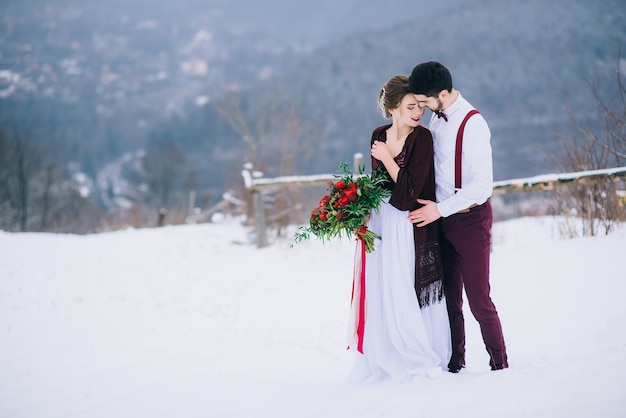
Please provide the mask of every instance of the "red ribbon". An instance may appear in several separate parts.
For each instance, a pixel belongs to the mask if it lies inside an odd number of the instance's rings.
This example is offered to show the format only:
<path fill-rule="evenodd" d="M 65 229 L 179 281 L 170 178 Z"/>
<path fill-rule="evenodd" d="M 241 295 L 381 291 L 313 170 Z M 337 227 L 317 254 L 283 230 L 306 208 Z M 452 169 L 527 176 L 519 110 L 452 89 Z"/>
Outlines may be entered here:
<path fill-rule="evenodd" d="M 366 291 L 365 283 L 366 249 L 365 241 L 361 237 L 361 260 L 362 262 L 360 278 L 361 288 L 359 304 L 359 313 L 357 329 L 358 342 L 357 349 L 359 352 L 363 354 L 363 341 L 364 337 L 365 315 L 365 299 Z"/>
<path fill-rule="evenodd" d="M 363 354 L 364 327 L 365 327 L 365 304 L 366 298 L 365 283 L 366 249 L 364 238 L 358 236 L 361 246 L 361 261 L 360 276 L 358 279 L 360 282 L 360 286 L 359 303 L 357 315 L 357 325 L 356 329 L 357 339 L 357 351 Z M 356 277 L 353 277 L 353 283 L 351 303 L 354 303 L 354 293 Z"/>

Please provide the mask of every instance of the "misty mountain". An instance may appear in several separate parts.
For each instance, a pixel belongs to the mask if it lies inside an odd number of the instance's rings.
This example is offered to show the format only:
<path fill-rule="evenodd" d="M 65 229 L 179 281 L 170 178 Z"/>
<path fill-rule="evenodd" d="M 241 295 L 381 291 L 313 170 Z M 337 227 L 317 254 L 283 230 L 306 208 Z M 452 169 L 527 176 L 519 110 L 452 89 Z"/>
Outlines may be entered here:
<path fill-rule="evenodd" d="M 456 88 L 482 112 L 492 128 L 496 180 L 538 174 L 552 168 L 541 148 L 552 147 L 552 132 L 569 128 L 566 104 L 578 119 L 594 121 L 595 106 L 589 83 L 610 100 L 616 89 L 615 73 L 626 38 L 626 3 L 622 0 L 603 0 L 593 3 L 577 0 L 561 0 L 512 2 L 500 0 L 453 0 L 434 2 L 399 0 L 369 4 L 357 0 L 302 2 L 279 0 L 230 2 L 225 0 L 186 0 L 174 2 L 151 0 L 110 0 L 106 2 L 70 0 L 7 0 L 0 3 L 0 120 L 5 131 L 13 126 L 35 129 L 38 140 L 72 164 L 73 169 L 93 179 L 91 196 L 108 196 L 100 201 L 114 201 L 122 182 L 126 194 L 136 195 L 147 186 L 146 169 L 137 158 L 164 141 L 174 142 L 186 165 L 172 186 L 182 191 L 192 188 L 206 190 L 207 201 L 216 199 L 225 188 L 240 184 L 240 167 L 251 155 L 241 124 L 233 124 L 233 111 L 240 111 L 256 141 L 267 141 L 265 166 L 268 175 L 284 174 L 271 157 L 293 146 L 303 147 L 289 174 L 334 172 L 339 161 L 351 161 L 353 152 L 366 152 L 372 128 L 384 123 L 376 106 L 377 91 L 392 74 L 408 74 L 416 63 L 436 59 L 450 68 Z"/>
<path fill-rule="evenodd" d="M 328 126 L 330 147 L 348 161 L 353 150 L 367 151 L 372 127 L 384 123 L 376 106 L 376 95 L 385 81 L 394 74 L 408 74 L 418 62 L 433 60 L 441 61 L 451 70 L 455 87 L 485 116 L 492 130 L 495 178 L 502 179 L 539 174 L 552 168 L 541 152 L 552 143 L 553 131 L 569 129 L 566 104 L 581 123 L 587 118 L 595 119 L 595 105 L 590 84 L 608 101 L 615 99 L 618 59 L 622 59 L 621 70 L 624 77 L 623 51 L 626 41 L 626 3 L 620 0 L 591 2 L 563 0 L 510 2 L 497 0 L 476 0 L 466 2 L 445 12 L 428 15 L 417 14 L 403 23 L 372 33 L 360 33 L 319 51 L 305 60 L 283 80 L 295 97 L 302 99 L 302 106 L 316 122 Z"/>
<path fill-rule="evenodd" d="M 412 7 L 412 0 L 399 0 L 365 6 L 355 0 L 337 1 L 324 0 L 304 5 L 286 0 L 232 2 L 223 0 L 184 0 L 176 2 L 153 0 L 112 0 L 105 2 L 70 0 L 6 0 L 0 4 L 0 114 L 6 119 L 19 119 L 23 125 L 36 125 L 47 143 L 63 150 L 68 159 L 79 163 L 94 176 L 99 168 L 123 154 L 146 146 L 151 136 L 163 136 L 163 122 L 175 126 L 180 121 L 198 126 L 178 136 L 183 146 L 207 142 L 208 149 L 219 144 L 217 138 L 232 138 L 234 134 L 219 116 L 208 110 L 201 115 L 202 121 L 188 121 L 196 107 L 225 92 L 244 90 L 261 81 L 272 79 L 321 47 L 338 41 L 355 32 L 378 29 L 400 22 L 404 17 L 401 13 L 391 13 L 385 20 L 378 18 L 390 7 L 400 10 Z M 434 11 L 460 0 L 447 0 L 423 8 Z"/>

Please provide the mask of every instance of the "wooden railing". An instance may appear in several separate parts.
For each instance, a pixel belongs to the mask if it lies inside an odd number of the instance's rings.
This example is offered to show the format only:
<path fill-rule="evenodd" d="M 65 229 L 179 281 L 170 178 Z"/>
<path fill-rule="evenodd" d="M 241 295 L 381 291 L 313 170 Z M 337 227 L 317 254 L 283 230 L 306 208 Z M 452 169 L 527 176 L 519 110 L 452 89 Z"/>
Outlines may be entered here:
<path fill-rule="evenodd" d="M 587 184 L 595 182 L 602 183 L 613 181 L 626 181 L 626 166 L 605 169 L 566 173 L 548 174 L 525 178 L 498 181 L 494 182 L 493 194 L 498 195 L 539 191 L 552 190 L 558 187 L 567 187 L 578 184 Z M 327 184 L 327 182 L 336 180 L 336 176 L 331 174 L 299 176 L 285 176 L 270 178 L 264 178 L 262 173 L 253 171 L 253 167 L 247 163 L 241 171 L 245 186 L 253 195 L 254 216 L 256 232 L 256 243 L 259 248 L 267 245 L 265 226 L 265 217 L 262 193 L 265 190 L 286 187 L 292 187 L 317 186 Z M 354 154 L 354 173 L 362 164 L 363 154 Z"/>
<path fill-rule="evenodd" d="M 626 180 L 626 167 L 616 167 L 605 169 L 593 170 L 576 172 L 540 175 L 532 177 L 499 181 L 494 182 L 494 187 L 493 194 L 496 195 L 513 193 L 528 192 L 547 190 L 552 190 L 559 187 L 568 187 L 574 184 L 588 184 L 596 182 L 601 183 L 612 181 Z"/>

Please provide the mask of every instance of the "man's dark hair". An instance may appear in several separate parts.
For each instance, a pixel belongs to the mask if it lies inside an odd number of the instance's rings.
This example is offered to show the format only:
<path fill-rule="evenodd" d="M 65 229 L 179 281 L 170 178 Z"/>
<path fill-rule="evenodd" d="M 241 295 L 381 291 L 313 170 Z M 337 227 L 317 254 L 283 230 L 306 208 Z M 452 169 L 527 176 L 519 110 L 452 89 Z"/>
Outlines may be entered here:
<path fill-rule="evenodd" d="M 416 65 L 409 78 L 409 90 L 414 94 L 422 94 L 428 97 L 438 97 L 439 93 L 443 90 L 451 92 L 453 87 L 451 74 L 447 68 L 440 63 L 435 61 L 431 61 Z"/>

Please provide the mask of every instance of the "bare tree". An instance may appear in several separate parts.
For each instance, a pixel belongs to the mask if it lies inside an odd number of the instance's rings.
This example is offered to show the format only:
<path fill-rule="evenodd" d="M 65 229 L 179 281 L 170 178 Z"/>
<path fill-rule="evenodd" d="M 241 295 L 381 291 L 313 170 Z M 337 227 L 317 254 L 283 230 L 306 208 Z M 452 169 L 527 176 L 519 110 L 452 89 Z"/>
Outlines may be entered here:
<path fill-rule="evenodd" d="M 299 169 L 298 165 L 308 161 L 319 151 L 320 142 L 318 138 L 323 138 L 317 131 L 314 125 L 310 122 L 302 120 L 297 113 L 297 107 L 293 105 L 288 105 L 285 110 L 284 115 L 281 119 L 276 121 L 278 125 L 273 127 L 274 136 L 268 137 L 268 147 L 274 150 L 275 163 L 279 168 L 278 175 L 284 176 L 296 174 Z M 275 228 L 276 236 L 282 236 L 286 227 L 295 221 L 300 219 L 304 209 L 302 203 L 304 199 L 301 188 L 296 187 L 292 188 L 281 188 L 276 191 L 276 196 L 270 208 L 271 214 L 268 218 L 268 224 Z M 317 146 L 313 146 L 317 140 Z"/>
<path fill-rule="evenodd" d="M 602 96 L 591 80 L 588 83 L 596 104 L 595 124 L 575 118 L 570 105 L 566 106 L 570 122 L 571 133 L 561 133 L 557 135 L 557 144 L 559 149 L 552 154 L 552 159 L 561 170 L 567 172 L 583 171 L 624 165 L 626 161 L 626 91 L 622 76 L 624 61 L 619 59 L 616 74 L 617 96 L 608 100 Z M 608 182 L 600 183 L 577 184 L 567 188 L 560 188 L 554 191 L 555 213 L 563 216 L 565 220 L 561 233 L 566 236 L 592 236 L 602 233 L 607 234 L 615 228 L 616 224 L 626 219 L 626 208 L 619 204 L 618 187 L 624 187 L 623 183 Z"/>
<path fill-rule="evenodd" d="M 34 141 L 34 123 L 23 129 L 21 129 L 15 120 L 5 121 L 9 127 L 2 136 L 5 138 L 3 162 L 5 166 L 3 178 L 3 193 L 8 201 L 12 219 L 11 225 L 21 231 L 26 231 L 28 227 L 32 187 L 41 155 L 41 151 Z"/>
<path fill-rule="evenodd" d="M 226 93 L 224 98 L 218 102 L 213 102 L 213 106 L 235 131 L 240 135 L 248 150 L 248 162 L 252 163 L 255 168 L 263 170 L 266 166 L 265 156 L 267 155 L 267 146 L 264 147 L 264 141 L 270 133 L 274 120 L 278 118 L 278 110 L 280 101 L 278 97 L 271 98 L 258 96 L 253 99 L 245 100 L 243 95 L 234 92 Z"/>
<path fill-rule="evenodd" d="M 5 227 L 10 223 L 9 220 L 8 215 L 11 211 L 9 187 L 10 168 L 9 147 L 8 140 L 4 130 L 0 127 L 0 228 Z"/>
<path fill-rule="evenodd" d="M 174 185 L 179 179 L 186 160 L 185 154 L 175 141 L 167 139 L 154 139 L 149 145 L 142 163 L 145 173 L 148 185 L 154 196 L 158 214 L 159 224 L 163 224 L 165 215 L 170 209 L 170 201 Z"/>
<path fill-rule="evenodd" d="M 79 228 L 75 225 L 81 214 L 68 215 L 86 206 L 87 201 L 72 188 L 66 173 L 61 167 L 61 158 L 55 151 L 48 152 L 34 122 L 26 125 L 21 124 L 14 118 L 4 116 L 0 130 L 0 210 L 0 227 L 8 230 L 25 231 L 45 231 L 49 230 L 62 231 L 83 232 L 87 229 L 93 229 L 92 220 L 83 220 Z"/>
<path fill-rule="evenodd" d="M 241 137 L 247 147 L 248 153 L 247 159 L 255 169 L 270 175 L 290 175 L 297 174 L 300 165 L 306 164 L 318 152 L 326 137 L 316 126 L 301 115 L 298 104 L 284 99 L 278 89 L 272 89 L 267 92 L 258 91 L 254 94 L 245 95 L 232 92 L 218 102 L 212 104 L 229 124 Z M 266 204 L 267 222 L 268 227 L 274 227 L 277 236 L 281 235 L 285 227 L 294 219 L 300 219 L 299 211 L 301 207 L 297 202 L 302 201 L 299 188 L 292 188 L 265 194 L 264 199 Z M 252 196 L 246 193 L 247 215 L 249 221 L 253 219 Z"/>
<path fill-rule="evenodd" d="M 617 165 L 621 165 L 626 163 L 626 86 L 624 83 L 623 74 L 626 74 L 626 61 L 621 58 L 618 62 L 616 74 L 617 93 L 615 99 L 610 102 L 603 100 L 598 93 L 597 89 L 592 86 L 592 90 L 597 107 L 597 114 L 602 126 L 601 135 L 598 139 L 598 144 L 606 150 L 610 156 L 610 161 Z"/>

